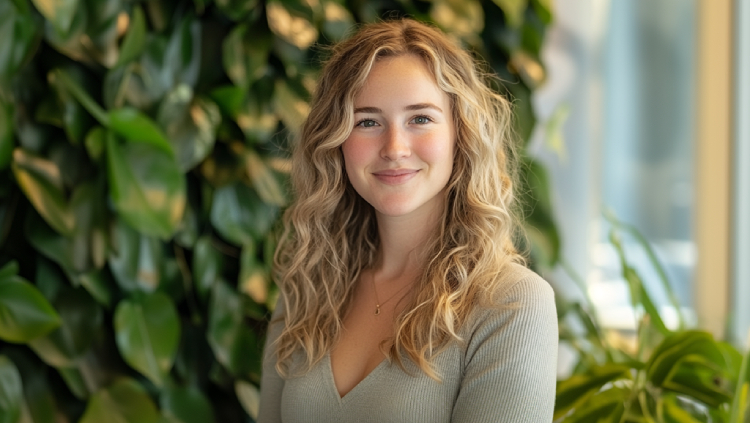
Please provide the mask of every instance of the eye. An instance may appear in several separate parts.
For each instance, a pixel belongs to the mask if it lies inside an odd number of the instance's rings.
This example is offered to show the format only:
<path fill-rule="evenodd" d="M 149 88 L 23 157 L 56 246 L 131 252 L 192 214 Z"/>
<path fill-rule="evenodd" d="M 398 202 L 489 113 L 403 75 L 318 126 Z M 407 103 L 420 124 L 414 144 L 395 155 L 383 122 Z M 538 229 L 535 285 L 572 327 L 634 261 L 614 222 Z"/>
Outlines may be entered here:
<path fill-rule="evenodd" d="M 377 126 L 377 122 L 371 119 L 363 119 L 359 121 L 358 121 L 355 126 L 360 127 L 364 127 L 366 128 L 373 127 Z"/>
<path fill-rule="evenodd" d="M 414 117 L 412 121 L 417 124 L 421 125 L 426 124 L 432 122 L 432 119 L 427 116 L 421 115 L 419 116 Z"/>

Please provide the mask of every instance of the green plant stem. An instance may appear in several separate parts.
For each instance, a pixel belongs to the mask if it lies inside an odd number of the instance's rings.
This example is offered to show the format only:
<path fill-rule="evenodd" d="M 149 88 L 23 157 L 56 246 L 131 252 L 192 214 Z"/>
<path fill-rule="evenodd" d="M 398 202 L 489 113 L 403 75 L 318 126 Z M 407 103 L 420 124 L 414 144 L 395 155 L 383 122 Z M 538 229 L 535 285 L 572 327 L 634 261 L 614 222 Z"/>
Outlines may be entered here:
<path fill-rule="evenodd" d="M 606 220 L 614 227 L 632 235 L 645 251 L 650 262 L 656 271 L 668 297 L 671 304 L 674 308 L 676 312 L 678 320 L 678 330 L 684 330 L 685 324 L 679 302 L 674 292 L 664 269 L 650 244 L 637 228 L 620 221 L 611 210 L 605 210 L 603 213 Z"/>
<path fill-rule="evenodd" d="M 104 126 L 109 126 L 109 118 L 105 110 L 100 106 L 63 70 L 59 69 L 54 71 L 54 76 L 62 83 L 66 90 L 68 90 L 91 115 Z"/>
<path fill-rule="evenodd" d="M 592 310 L 594 303 L 588 291 L 586 284 L 581 276 L 577 273 L 573 267 L 568 261 L 561 257 L 559 262 L 563 269 L 574 282 L 580 290 L 586 300 L 588 307 Z M 582 311 L 586 313 L 595 331 L 596 339 L 601 349 L 604 351 L 607 361 L 612 362 L 614 361 L 610 347 L 601 329 L 595 322 L 592 315 L 587 310 L 582 308 Z"/>

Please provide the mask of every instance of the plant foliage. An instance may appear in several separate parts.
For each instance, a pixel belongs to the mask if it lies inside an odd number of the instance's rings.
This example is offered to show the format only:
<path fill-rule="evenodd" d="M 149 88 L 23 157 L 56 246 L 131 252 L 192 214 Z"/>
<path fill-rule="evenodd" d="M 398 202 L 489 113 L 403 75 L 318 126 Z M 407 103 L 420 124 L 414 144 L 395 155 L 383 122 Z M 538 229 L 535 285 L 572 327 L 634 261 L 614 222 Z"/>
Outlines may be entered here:
<path fill-rule="evenodd" d="M 579 359 L 571 377 L 558 382 L 554 418 L 557 423 L 593 422 L 612 423 L 746 423 L 750 421 L 748 398 L 750 350 L 743 357 L 733 345 L 715 340 L 712 335 L 704 331 L 685 329 L 682 317 L 678 316 L 677 326 L 674 330 L 667 328 L 637 270 L 629 264 L 622 242 L 623 237 L 629 237 L 646 250 L 646 254 L 659 277 L 658 283 L 662 284 L 675 310 L 680 310 L 663 269 L 649 245 L 638 231 L 608 213 L 607 218 L 611 224 L 610 241 L 620 259 L 623 278 L 629 286 L 632 307 L 639 315 L 639 323 L 633 348 L 613 347 L 605 331 L 598 326 L 586 307 L 559 299 L 560 340 L 578 353 Z"/>
<path fill-rule="evenodd" d="M 482 56 L 506 82 L 496 88 L 517 103 L 517 132 L 527 141 L 535 122 L 529 95 L 545 78 L 538 54 L 551 13 L 546 0 L 192 0 L 3 0 L 0 7 L 0 422 L 21 422 L 247 422 L 257 413 L 261 352 L 266 320 L 277 295 L 269 276 L 276 221 L 288 201 L 287 184 L 289 140 L 304 119 L 325 46 L 343 38 L 354 24 L 398 14 L 435 22 Z M 538 265 L 551 265 L 557 260 L 559 240 L 550 216 L 547 181 L 542 167 L 526 157 L 526 212 L 533 227 L 532 254 Z"/>

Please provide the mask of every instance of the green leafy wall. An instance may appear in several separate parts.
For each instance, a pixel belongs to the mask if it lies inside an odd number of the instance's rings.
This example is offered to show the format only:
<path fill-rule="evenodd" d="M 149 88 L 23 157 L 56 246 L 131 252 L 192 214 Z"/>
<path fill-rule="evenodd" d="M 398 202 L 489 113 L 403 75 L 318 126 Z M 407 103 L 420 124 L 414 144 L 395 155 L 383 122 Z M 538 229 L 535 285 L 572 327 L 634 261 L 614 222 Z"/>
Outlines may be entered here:
<path fill-rule="evenodd" d="M 496 88 L 516 102 L 518 135 L 528 141 L 535 122 L 529 95 L 545 79 L 538 53 L 552 14 L 546 0 L 185 0 L 0 0 L 0 423 L 41 422 L 249 422 L 257 411 L 261 351 L 266 321 L 277 294 L 268 272 L 280 212 L 287 203 L 288 141 L 304 119 L 325 46 L 342 38 L 354 23 L 404 15 L 435 22 L 483 57 L 506 82 Z M 559 242 L 550 215 L 549 191 L 543 168 L 527 157 L 525 192 L 533 261 L 544 266 L 556 262 Z"/>

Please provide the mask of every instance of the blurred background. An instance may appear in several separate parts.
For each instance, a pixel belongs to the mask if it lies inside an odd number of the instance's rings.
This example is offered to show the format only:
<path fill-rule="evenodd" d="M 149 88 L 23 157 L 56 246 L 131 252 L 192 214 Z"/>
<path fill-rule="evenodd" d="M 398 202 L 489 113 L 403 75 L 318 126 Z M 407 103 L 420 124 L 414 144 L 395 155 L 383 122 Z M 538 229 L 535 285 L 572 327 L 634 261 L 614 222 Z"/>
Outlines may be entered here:
<path fill-rule="evenodd" d="M 545 163 L 553 181 L 553 210 L 560 231 L 564 258 L 584 279 L 604 325 L 635 329 L 626 285 L 619 277 L 619 261 L 607 239 L 606 221 L 601 215 L 607 210 L 636 227 L 652 245 L 665 268 L 683 311 L 691 323 L 741 343 L 746 339 L 750 325 L 750 277 L 747 266 L 749 200 L 747 110 L 747 9 L 746 2 L 685 0 L 628 1 L 554 1 L 555 19 L 548 34 L 542 57 L 549 72 L 546 84 L 535 93 L 535 106 L 542 120 L 565 116 L 560 138 L 551 140 L 540 130 L 533 153 Z M 647 282 L 655 279 L 642 249 L 627 240 L 624 245 L 632 261 L 642 268 Z M 663 310 L 668 324 L 674 325 L 674 310 L 662 287 L 650 284 L 654 299 Z M 567 277 L 556 270 L 555 277 L 563 281 Z"/>
<path fill-rule="evenodd" d="M 517 242 L 529 251 L 530 265 L 554 285 L 561 339 L 555 422 L 749 422 L 750 355 L 747 351 L 750 311 L 750 4 L 739 0 L 0 0 L 0 423 L 171 423 L 252 422 L 258 411 L 261 356 L 267 323 L 279 293 L 270 274 L 280 215 L 288 202 L 289 152 L 294 135 L 307 114 L 317 75 L 330 47 L 360 23 L 405 16 L 435 24 L 489 65 L 500 78 L 493 88 L 515 103 L 515 127 L 522 145 L 520 195 L 528 237 Z"/>

